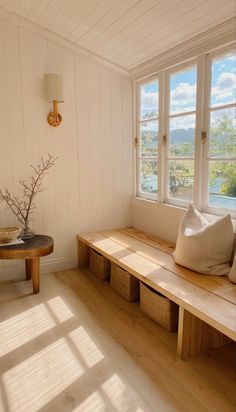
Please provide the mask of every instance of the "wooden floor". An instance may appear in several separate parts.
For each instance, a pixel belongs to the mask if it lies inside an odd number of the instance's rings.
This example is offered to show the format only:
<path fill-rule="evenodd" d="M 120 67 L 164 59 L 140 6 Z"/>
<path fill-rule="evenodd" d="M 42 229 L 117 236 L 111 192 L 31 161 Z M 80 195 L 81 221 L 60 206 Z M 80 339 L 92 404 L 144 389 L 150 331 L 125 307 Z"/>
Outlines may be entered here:
<path fill-rule="evenodd" d="M 0 283 L 0 411 L 9 412 L 34 412 L 38 411 L 63 412 L 99 412 L 103 411 L 136 412 L 152 411 L 157 412 L 182 411 L 191 412 L 212 411 L 216 412 L 235 411 L 236 405 L 236 356 L 235 343 L 213 351 L 210 357 L 202 356 L 183 362 L 176 358 L 176 336 L 164 330 L 140 313 L 138 303 L 127 303 L 112 290 L 107 282 L 102 282 L 91 274 L 88 269 L 74 270 L 43 276 L 40 295 L 32 295 L 30 282 Z"/>

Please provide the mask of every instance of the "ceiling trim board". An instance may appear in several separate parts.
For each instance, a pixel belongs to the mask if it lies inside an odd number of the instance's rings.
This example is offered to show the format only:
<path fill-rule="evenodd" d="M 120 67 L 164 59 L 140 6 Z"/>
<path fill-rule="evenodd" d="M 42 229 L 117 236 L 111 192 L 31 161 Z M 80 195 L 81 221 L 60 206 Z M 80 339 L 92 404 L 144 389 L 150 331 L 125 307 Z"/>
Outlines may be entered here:
<path fill-rule="evenodd" d="M 143 78 L 151 76 L 166 68 L 173 66 L 179 63 L 190 59 L 199 54 L 206 53 L 211 50 L 218 48 L 223 45 L 234 42 L 236 38 L 236 17 L 234 17 L 218 25 L 213 28 L 190 39 L 158 55 L 135 67 L 130 69 L 130 74 L 131 80 L 136 81 L 140 80 Z"/>
<path fill-rule="evenodd" d="M 30 30 L 36 34 L 41 35 L 49 40 L 53 42 L 61 45 L 61 46 L 71 50 L 76 53 L 88 58 L 111 69 L 112 70 L 128 77 L 129 77 L 129 71 L 113 62 L 100 56 L 95 53 L 88 50 L 70 41 L 55 33 L 54 33 L 47 29 L 40 26 L 36 23 L 31 22 L 25 18 L 19 16 L 0 7 L 0 18 L 8 21 L 9 22 Z"/>

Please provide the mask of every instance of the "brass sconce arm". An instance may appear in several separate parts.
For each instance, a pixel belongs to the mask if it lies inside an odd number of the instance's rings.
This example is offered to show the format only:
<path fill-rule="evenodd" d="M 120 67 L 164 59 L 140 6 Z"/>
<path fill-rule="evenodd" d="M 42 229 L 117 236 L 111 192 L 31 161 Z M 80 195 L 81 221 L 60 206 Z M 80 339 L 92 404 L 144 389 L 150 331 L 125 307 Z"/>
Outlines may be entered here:
<path fill-rule="evenodd" d="M 48 73 L 44 75 L 45 85 L 45 97 L 47 102 L 53 103 L 53 111 L 50 112 L 47 117 L 47 120 L 50 126 L 54 127 L 58 127 L 61 123 L 62 121 L 62 117 L 60 113 L 58 113 L 58 103 L 64 103 L 63 81 L 62 76 L 62 75 L 54 73 Z"/>
<path fill-rule="evenodd" d="M 48 123 L 53 127 L 56 127 L 60 125 L 62 120 L 62 117 L 60 113 L 58 113 L 58 102 L 55 100 L 53 100 L 53 111 L 48 114 L 47 119 Z"/>

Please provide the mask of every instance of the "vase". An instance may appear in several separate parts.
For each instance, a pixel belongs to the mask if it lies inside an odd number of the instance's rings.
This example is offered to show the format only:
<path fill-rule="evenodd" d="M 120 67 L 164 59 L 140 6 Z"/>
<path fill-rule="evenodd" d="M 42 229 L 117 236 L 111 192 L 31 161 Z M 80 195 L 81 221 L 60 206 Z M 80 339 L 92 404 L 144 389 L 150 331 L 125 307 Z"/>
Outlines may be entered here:
<path fill-rule="evenodd" d="M 22 230 L 21 235 L 22 236 L 20 236 L 22 240 L 25 240 L 30 239 L 34 237 L 34 233 L 32 227 L 31 229 L 30 225 L 26 225 Z"/>

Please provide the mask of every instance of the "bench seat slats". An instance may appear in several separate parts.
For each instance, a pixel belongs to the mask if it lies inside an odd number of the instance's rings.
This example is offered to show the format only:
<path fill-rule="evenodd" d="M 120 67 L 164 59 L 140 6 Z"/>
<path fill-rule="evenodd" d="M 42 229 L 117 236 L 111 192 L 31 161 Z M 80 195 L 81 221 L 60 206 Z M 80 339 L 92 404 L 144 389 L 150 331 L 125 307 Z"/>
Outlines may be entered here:
<path fill-rule="evenodd" d="M 209 291 L 208 288 L 217 289 L 217 281 L 214 278 L 212 285 L 209 278 L 205 284 L 202 280 L 201 286 L 194 283 L 193 278 L 187 280 L 170 269 L 173 264 L 173 259 L 169 254 L 151 246 L 144 242 L 124 233 L 124 231 L 114 230 L 99 233 L 79 234 L 78 239 L 82 242 L 93 248 L 121 267 L 175 302 L 185 309 L 232 339 L 236 341 L 236 308 L 235 304 Z M 204 279 L 206 275 L 202 276 L 193 273 L 194 276 Z"/>
<path fill-rule="evenodd" d="M 236 305 L 236 287 L 229 281 L 227 277 L 223 276 L 202 275 L 176 264 L 172 258 L 173 248 L 171 254 L 161 251 L 158 246 L 154 247 L 140 241 L 138 234 L 138 239 L 134 238 L 135 229 L 133 229 L 133 236 L 131 237 L 126 235 L 126 229 L 122 230 L 112 231 L 99 232 L 106 237 L 108 237 L 124 244 L 130 249 L 131 249 L 137 253 L 142 255 L 175 274 L 192 283 Z"/>

